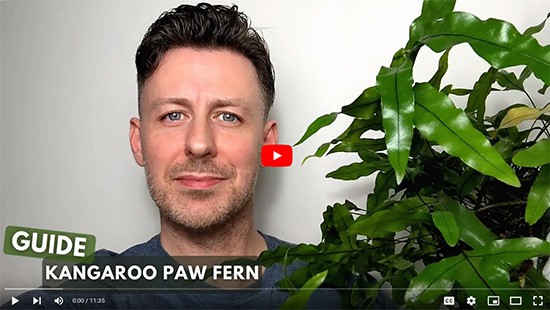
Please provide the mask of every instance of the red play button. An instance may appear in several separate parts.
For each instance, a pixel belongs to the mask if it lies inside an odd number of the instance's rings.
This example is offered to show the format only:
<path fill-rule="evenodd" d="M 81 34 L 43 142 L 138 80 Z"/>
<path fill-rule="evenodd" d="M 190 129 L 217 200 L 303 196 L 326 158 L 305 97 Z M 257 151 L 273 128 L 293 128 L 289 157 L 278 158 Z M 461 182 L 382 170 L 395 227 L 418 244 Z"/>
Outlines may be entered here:
<path fill-rule="evenodd" d="M 262 146 L 261 157 L 261 162 L 264 167 L 289 167 L 292 163 L 292 148 L 290 145 L 278 144 L 268 144 Z"/>

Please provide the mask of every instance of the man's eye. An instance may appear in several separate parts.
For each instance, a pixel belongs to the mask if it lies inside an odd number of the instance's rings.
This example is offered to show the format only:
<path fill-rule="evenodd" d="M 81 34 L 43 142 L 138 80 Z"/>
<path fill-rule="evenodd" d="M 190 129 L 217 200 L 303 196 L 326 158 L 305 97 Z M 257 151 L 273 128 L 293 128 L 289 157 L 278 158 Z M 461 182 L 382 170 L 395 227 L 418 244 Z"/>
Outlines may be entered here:
<path fill-rule="evenodd" d="M 233 114 L 229 113 L 221 113 L 219 117 L 222 121 L 232 123 L 237 122 L 239 120 L 237 116 Z"/>
<path fill-rule="evenodd" d="M 172 112 L 167 114 L 163 117 L 165 120 L 174 121 L 178 121 L 182 119 L 182 113 L 178 112 Z"/>

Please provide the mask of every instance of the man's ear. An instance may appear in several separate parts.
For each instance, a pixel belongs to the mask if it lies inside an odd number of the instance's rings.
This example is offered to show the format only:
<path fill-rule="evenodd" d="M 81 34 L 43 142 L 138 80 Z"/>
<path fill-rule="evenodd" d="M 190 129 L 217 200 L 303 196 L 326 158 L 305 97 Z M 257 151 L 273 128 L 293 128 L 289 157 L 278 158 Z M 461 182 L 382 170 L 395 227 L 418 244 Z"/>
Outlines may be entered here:
<path fill-rule="evenodd" d="M 145 163 L 144 164 L 144 159 L 142 150 L 141 139 L 141 135 L 140 120 L 134 116 L 130 121 L 129 137 L 131 149 L 135 160 L 138 165 L 143 167 Z"/>
<path fill-rule="evenodd" d="M 272 120 L 268 120 L 264 126 L 264 130 L 263 143 L 266 144 L 277 144 L 278 140 L 278 132 L 277 125 L 276 121 Z"/>

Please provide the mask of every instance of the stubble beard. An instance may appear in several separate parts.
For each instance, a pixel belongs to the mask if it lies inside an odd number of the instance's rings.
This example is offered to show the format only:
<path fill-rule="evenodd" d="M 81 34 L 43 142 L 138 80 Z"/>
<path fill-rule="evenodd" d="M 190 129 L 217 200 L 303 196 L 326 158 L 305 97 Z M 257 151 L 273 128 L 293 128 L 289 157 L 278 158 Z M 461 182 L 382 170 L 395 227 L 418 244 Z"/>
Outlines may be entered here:
<path fill-rule="evenodd" d="M 259 169 L 259 165 L 250 176 L 244 178 L 244 183 L 241 189 L 234 184 L 231 185 L 228 191 L 221 192 L 215 189 L 187 189 L 174 187 L 175 177 L 185 173 L 212 173 L 231 180 L 235 179 L 236 173 L 234 168 L 220 166 L 210 161 L 190 160 L 185 163 L 174 165 L 159 178 L 154 175 L 146 164 L 145 171 L 149 191 L 153 200 L 159 209 L 161 215 L 190 233 L 196 234 L 201 233 L 214 232 L 232 225 L 243 213 L 247 206 L 252 207 L 253 195 Z M 195 204 L 203 204 L 209 201 L 209 205 L 198 208 Z"/>

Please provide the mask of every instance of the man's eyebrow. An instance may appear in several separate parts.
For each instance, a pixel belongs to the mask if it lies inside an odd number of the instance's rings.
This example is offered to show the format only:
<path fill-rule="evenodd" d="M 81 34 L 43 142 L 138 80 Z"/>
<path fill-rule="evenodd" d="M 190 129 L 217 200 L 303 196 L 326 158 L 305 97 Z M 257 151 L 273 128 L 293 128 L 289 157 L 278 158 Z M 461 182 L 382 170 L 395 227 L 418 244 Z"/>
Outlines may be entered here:
<path fill-rule="evenodd" d="M 210 104 L 212 108 L 235 107 L 240 108 L 246 111 L 249 111 L 249 108 L 245 101 L 241 99 L 215 99 Z M 168 104 L 172 104 L 179 105 L 183 107 L 188 107 L 192 105 L 191 101 L 185 98 L 163 98 L 152 102 L 152 108 L 154 109 L 158 108 L 163 105 Z"/>
<path fill-rule="evenodd" d="M 189 100 L 184 98 L 161 98 L 163 99 L 156 100 L 152 102 L 152 108 L 154 109 L 166 104 L 172 104 L 179 105 L 185 107 L 189 106 L 191 104 Z"/>
<path fill-rule="evenodd" d="M 214 108 L 233 107 L 237 107 L 247 111 L 249 110 L 248 106 L 245 101 L 244 101 L 240 99 L 217 99 L 213 101 L 212 105 Z"/>

